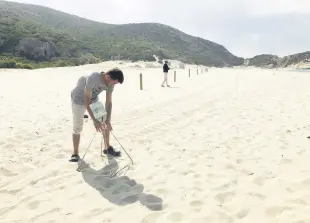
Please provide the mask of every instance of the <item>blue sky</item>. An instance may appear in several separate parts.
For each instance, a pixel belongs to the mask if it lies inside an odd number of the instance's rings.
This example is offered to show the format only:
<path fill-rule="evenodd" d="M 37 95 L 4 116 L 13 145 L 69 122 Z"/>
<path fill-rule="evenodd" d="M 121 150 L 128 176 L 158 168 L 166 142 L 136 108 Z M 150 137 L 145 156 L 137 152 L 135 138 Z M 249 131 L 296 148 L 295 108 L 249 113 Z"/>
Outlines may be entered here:
<path fill-rule="evenodd" d="M 310 50 L 310 0 L 217 0 L 192 0 L 188 1 L 182 0 L 109 0 L 10 0 L 15 2 L 30 3 L 50 7 L 61 11 L 80 16 L 85 18 L 102 22 L 115 24 L 149 22 L 156 22 L 168 25 L 194 36 L 198 36 L 215 42 L 225 46 L 229 51 L 238 56 L 245 57 L 252 57 L 256 55 L 266 53 L 282 56 Z"/>

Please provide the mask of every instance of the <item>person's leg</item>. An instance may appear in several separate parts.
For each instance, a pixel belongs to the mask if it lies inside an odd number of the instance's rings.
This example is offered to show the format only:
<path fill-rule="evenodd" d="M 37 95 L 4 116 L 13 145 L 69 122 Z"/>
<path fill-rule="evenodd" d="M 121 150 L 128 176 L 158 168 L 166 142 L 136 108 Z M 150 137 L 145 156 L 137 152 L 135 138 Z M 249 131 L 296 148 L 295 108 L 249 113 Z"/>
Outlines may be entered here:
<path fill-rule="evenodd" d="M 109 137 L 110 139 L 110 130 L 104 130 L 102 133 L 104 141 L 104 151 L 103 149 L 104 154 L 106 154 L 118 157 L 122 155 L 121 154 L 120 151 L 115 151 L 115 149 L 110 144 Z"/>
<path fill-rule="evenodd" d="M 79 149 L 80 138 L 80 134 L 77 134 L 73 133 L 72 136 L 73 144 L 74 152 L 73 150 L 73 155 L 77 155 L 79 154 L 78 147 Z"/>
<path fill-rule="evenodd" d="M 165 73 L 165 76 L 166 84 L 169 88 L 170 86 L 168 83 L 168 73 Z"/>
<path fill-rule="evenodd" d="M 110 147 L 110 142 L 109 140 L 110 136 L 109 138 L 110 134 L 110 131 L 108 130 L 104 130 L 103 134 L 104 136 L 106 147 L 106 149 Z"/>
<path fill-rule="evenodd" d="M 166 73 L 164 72 L 163 71 L 164 75 L 164 79 L 161 86 L 164 87 L 164 83 L 166 82 Z"/>
<path fill-rule="evenodd" d="M 80 135 L 81 131 L 82 133 L 83 127 L 83 119 L 86 108 L 83 106 L 72 103 L 73 124 L 73 131 L 72 135 L 73 147 L 73 153 L 71 157 L 71 161 L 78 161 L 79 157 L 79 153 Z"/>

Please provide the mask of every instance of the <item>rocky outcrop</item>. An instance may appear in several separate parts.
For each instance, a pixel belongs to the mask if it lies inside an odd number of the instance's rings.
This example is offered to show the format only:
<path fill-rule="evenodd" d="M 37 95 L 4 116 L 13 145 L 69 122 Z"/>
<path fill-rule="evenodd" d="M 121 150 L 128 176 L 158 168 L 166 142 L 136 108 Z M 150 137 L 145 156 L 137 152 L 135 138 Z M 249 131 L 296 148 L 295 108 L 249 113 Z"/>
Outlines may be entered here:
<path fill-rule="evenodd" d="M 254 57 L 247 60 L 247 66 L 253 66 L 260 67 L 269 68 L 277 66 L 277 65 L 279 58 L 279 57 L 275 55 L 265 54 L 261 54 L 263 55 L 258 55 Z"/>
<path fill-rule="evenodd" d="M 297 65 L 302 64 L 309 63 L 310 59 L 310 51 L 306 51 L 306 52 L 294 54 L 293 55 L 285 56 L 278 61 L 278 67 L 299 66 Z"/>
<path fill-rule="evenodd" d="M 32 38 L 21 39 L 19 46 L 19 53 L 20 55 L 25 57 L 28 59 L 38 61 L 44 61 L 49 60 L 54 57 L 56 57 L 60 55 L 55 44 L 50 42 L 43 42 L 39 40 Z"/>
<path fill-rule="evenodd" d="M 306 51 L 308 52 L 299 53 L 281 57 L 275 55 L 265 54 L 259 55 L 245 60 L 244 66 L 252 66 L 264 68 L 283 68 L 292 66 L 297 67 L 305 66 L 309 66 L 310 62 L 310 51 Z"/>

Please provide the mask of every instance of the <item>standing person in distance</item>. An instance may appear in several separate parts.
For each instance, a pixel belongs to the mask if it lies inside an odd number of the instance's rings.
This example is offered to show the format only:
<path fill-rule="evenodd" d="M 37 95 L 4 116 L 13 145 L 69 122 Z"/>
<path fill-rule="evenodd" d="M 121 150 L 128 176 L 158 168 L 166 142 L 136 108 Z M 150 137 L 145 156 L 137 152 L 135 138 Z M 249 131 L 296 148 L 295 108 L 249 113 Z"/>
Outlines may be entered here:
<path fill-rule="evenodd" d="M 169 87 L 171 86 L 168 84 L 168 70 L 170 70 L 169 66 L 168 68 L 168 63 L 166 60 L 163 66 L 164 80 L 161 86 L 164 87 L 165 81 L 168 88 Z"/>

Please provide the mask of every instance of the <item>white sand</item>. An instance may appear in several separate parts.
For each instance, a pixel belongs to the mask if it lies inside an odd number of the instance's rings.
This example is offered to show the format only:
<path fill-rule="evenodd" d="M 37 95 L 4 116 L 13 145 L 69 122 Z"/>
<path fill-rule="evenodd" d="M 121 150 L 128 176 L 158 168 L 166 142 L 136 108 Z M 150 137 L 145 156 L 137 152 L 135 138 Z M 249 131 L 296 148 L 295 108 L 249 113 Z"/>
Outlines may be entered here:
<path fill-rule="evenodd" d="M 123 223 L 181 222 L 186 223 L 263 223 L 310 223 L 310 151 L 308 135 L 310 128 L 310 73 L 253 69 L 209 69 L 208 73 L 197 76 L 195 69 L 189 79 L 187 69 L 177 69 L 177 82 L 173 83 L 173 69 L 170 73 L 170 82 L 174 88 L 161 88 L 162 76 L 161 68 L 131 68 L 129 64 L 106 63 L 80 67 L 44 69 L 31 71 L 0 70 L 0 223 L 26 222 Z M 100 158 L 100 135 L 96 137 L 84 160 L 90 165 L 81 172 L 76 172 L 77 164 L 67 162 L 72 152 L 70 91 L 80 75 L 107 69 L 117 65 L 125 71 L 125 84 L 116 86 L 114 93 L 112 121 L 114 133 L 134 159 L 134 164 L 127 173 L 111 179 L 104 177 L 106 161 Z M 81 155 L 83 155 L 94 133 L 92 122 L 85 123 L 81 144 Z M 144 74 L 144 91 L 139 90 L 139 72 Z M 110 165 L 122 167 L 127 163 L 125 157 Z M 111 144 L 120 149 L 115 140 L 111 136 Z M 104 103 L 104 94 L 100 97 Z"/>

